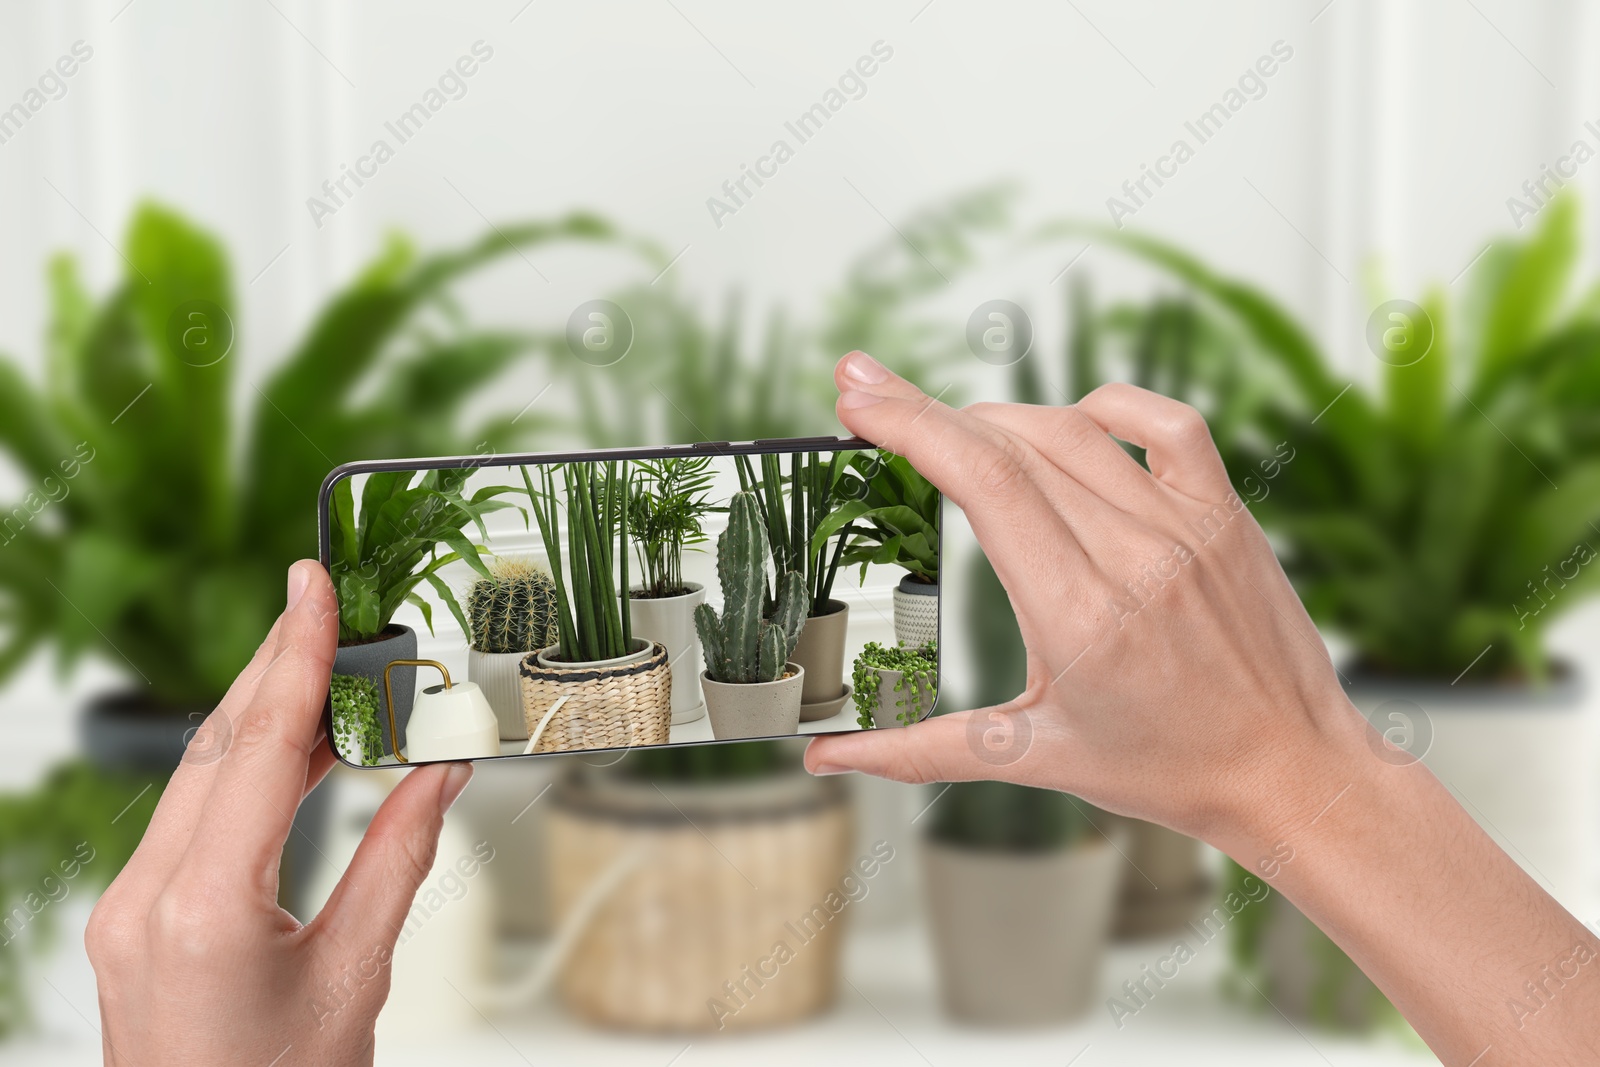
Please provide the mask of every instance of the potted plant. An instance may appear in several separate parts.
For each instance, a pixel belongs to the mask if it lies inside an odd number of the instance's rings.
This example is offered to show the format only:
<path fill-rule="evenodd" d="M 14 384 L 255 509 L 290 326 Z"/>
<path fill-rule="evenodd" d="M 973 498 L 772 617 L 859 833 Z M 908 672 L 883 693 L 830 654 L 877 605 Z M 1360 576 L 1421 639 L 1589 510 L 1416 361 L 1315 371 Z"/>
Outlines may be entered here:
<path fill-rule="evenodd" d="M 853 533 L 842 551 L 842 562 L 860 565 L 863 580 L 869 564 L 891 564 L 907 571 L 894 592 L 894 623 L 897 642 L 913 648 L 938 641 L 940 494 L 904 457 L 877 451 L 855 453 L 838 472 L 833 494 L 843 502 L 818 525 L 812 541 L 815 549 L 848 527 Z"/>
<path fill-rule="evenodd" d="M 336 748 L 348 762 L 365 766 L 375 765 L 386 752 L 380 722 L 380 699 L 378 687 L 368 678 L 358 675 L 334 674 L 330 683 L 333 735 Z"/>
<path fill-rule="evenodd" d="M 891 648 L 876 642 L 869 642 L 855 661 L 853 672 L 854 703 L 858 713 L 858 723 L 864 729 L 910 725 L 927 716 L 933 709 L 937 694 L 938 672 L 937 652 L 933 643 L 910 649 L 901 644 Z"/>
<path fill-rule="evenodd" d="M 1575 199 L 1553 201 L 1526 239 L 1496 241 L 1465 270 L 1459 297 L 1436 289 L 1419 304 L 1391 302 L 1376 307 L 1367 343 L 1383 364 L 1380 390 L 1350 386 L 1297 321 L 1259 288 L 1213 272 L 1189 254 L 1149 238 L 1124 236 L 1116 240 L 1192 287 L 1192 323 L 1151 346 L 1146 375 L 1157 386 L 1185 393 L 1213 416 L 1211 429 L 1235 485 L 1279 547 L 1285 568 L 1315 621 L 1352 644 L 1339 669 L 1352 700 L 1399 750 L 1381 750 L 1399 763 L 1420 758 L 1540 882 L 1579 911 L 1590 901 L 1592 843 L 1599 835 L 1592 718 L 1584 712 L 1576 668 L 1551 656 L 1545 641 L 1551 622 L 1595 591 L 1600 470 L 1599 380 L 1600 336 L 1589 300 L 1574 285 L 1581 244 Z M 1304 929 L 1287 937 L 1263 936 L 1257 943 L 1320 944 L 1320 933 Z M 1304 1004 L 1285 977 L 1266 992 Z M 1155 331 L 1148 314 L 1128 316 L 1129 328 Z M 1328 971 L 1317 965 L 1303 981 L 1316 985 Z M 1329 942 L 1317 956 L 1330 961 L 1339 953 Z"/>
<path fill-rule="evenodd" d="M 828 538 L 816 539 L 817 528 L 834 509 L 833 489 L 840 471 L 853 453 L 841 450 L 824 462 L 821 453 L 791 454 L 788 476 L 783 473 L 781 455 L 763 454 L 759 479 L 749 456 L 736 457 L 741 489 L 752 491 L 767 537 L 775 575 L 794 570 L 805 578 L 806 616 L 792 657 L 803 669 L 801 721 L 814 721 L 835 716 L 847 698 L 844 676 L 844 655 L 849 619 L 848 604 L 831 596 L 849 527 L 833 533 L 831 552 Z M 765 610 L 771 614 L 774 599 L 768 591 Z"/>
<path fill-rule="evenodd" d="M 435 316 L 453 284 L 518 249 L 565 240 L 606 241 L 615 235 L 606 223 L 587 215 L 497 228 L 490 238 L 424 255 L 398 236 L 327 300 L 289 352 L 250 390 L 235 375 L 247 337 L 235 335 L 234 281 L 227 252 L 213 234 L 170 208 L 148 202 L 138 207 L 119 245 L 127 254 L 126 274 L 104 296 L 87 289 L 72 258 L 60 255 L 49 264 L 47 373 L 36 384 L 11 361 L 0 361 L 0 448 L 24 473 L 47 520 L 31 505 L 1 515 L 0 589 L 12 607 L 0 632 L 0 681 L 43 646 L 54 646 L 67 666 L 91 653 L 124 670 L 130 683 L 92 701 L 82 727 L 84 750 L 102 766 L 175 767 L 188 732 L 221 698 L 281 609 L 284 570 L 307 551 L 305 511 L 327 471 L 340 462 L 377 456 L 447 454 L 515 447 L 553 421 L 535 411 L 513 424 L 509 414 L 463 422 L 461 416 L 496 375 L 537 347 L 535 338 L 483 329 L 460 316 Z"/>
<path fill-rule="evenodd" d="M 763 613 L 766 583 L 767 538 L 753 491 L 740 491 L 730 500 L 728 526 L 718 538 L 718 566 L 723 602 L 721 615 L 710 604 L 700 604 L 693 615 L 707 663 L 702 679 L 713 736 L 719 740 L 792 734 L 798 730 L 803 669 L 790 659 L 802 625 L 805 603 L 804 576 L 792 570 L 779 576 L 771 618 Z"/>
<path fill-rule="evenodd" d="M 383 472 L 366 475 L 358 508 L 352 478 L 342 478 L 333 486 L 330 503 L 330 576 L 339 599 L 339 645 L 335 660 L 335 672 L 366 677 L 382 689 L 386 666 L 397 660 L 417 658 L 417 636 L 411 628 L 392 620 L 404 603 L 417 607 L 432 631 L 432 608 L 416 589 L 426 582 L 451 612 L 464 633 L 471 632 L 458 601 L 439 571 L 460 560 L 486 578 L 493 577 L 480 557 L 487 549 L 469 542 L 463 531 L 470 522 L 487 538 L 483 515 L 515 505 L 496 498 L 514 490 L 508 486 L 485 487 L 466 498 L 461 491 L 474 469 L 461 467 L 422 471 Z M 389 730 L 389 711 L 402 734 L 409 719 L 415 688 L 415 667 L 401 667 L 392 672 L 393 708 L 380 707 L 383 753 L 396 751 Z M 441 544 L 452 550 L 441 554 Z"/>
<path fill-rule="evenodd" d="M 562 963 L 557 986 L 568 1008 L 590 1024 L 631 1031 L 745 1031 L 791 1023 L 818 1014 L 834 1002 L 839 983 L 842 931 L 854 907 L 840 891 L 842 872 L 867 884 L 895 854 L 885 842 L 852 863 L 853 828 L 847 792 L 838 779 L 814 779 L 800 767 L 799 750 L 781 742 L 652 749 L 632 753 L 613 767 L 574 766 L 552 792 L 546 868 L 550 871 L 557 924 L 611 886 Z M 631 858 L 620 881 L 606 876 Z"/>
<path fill-rule="evenodd" d="M 693 621 L 693 610 L 704 601 L 704 586 L 683 578 L 683 553 L 707 541 L 701 521 L 713 507 L 708 495 L 713 481 L 710 456 L 636 460 L 635 483 L 631 489 L 629 521 L 642 581 L 628 590 L 634 630 L 639 636 L 664 644 L 672 667 L 672 724 L 697 721 L 705 714 L 699 681 L 700 665 L 699 644 Z"/>
<path fill-rule="evenodd" d="M 556 593 L 549 569 L 530 559 L 501 556 L 488 565 L 489 576 L 476 578 L 464 598 L 469 638 L 468 679 L 481 688 L 498 718 L 502 740 L 526 740 L 527 732 L 522 705 L 518 666 L 524 655 L 545 648 L 556 639 Z"/>
<path fill-rule="evenodd" d="M 671 722 L 670 666 L 665 645 L 632 634 L 631 598 L 618 593 L 629 586 L 630 473 L 627 463 L 613 460 L 540 466 L 538 489 L 526 467 L 522 468 L 524 483 L 545 547 L 555 584 L 557 642 L 524 657 L 520 665 L 523 711 L 534 751 L 574 751 L 668 742 Z M 560 520 L 563 500 L 568 527 L 567 556 L 563 562 Z"/>

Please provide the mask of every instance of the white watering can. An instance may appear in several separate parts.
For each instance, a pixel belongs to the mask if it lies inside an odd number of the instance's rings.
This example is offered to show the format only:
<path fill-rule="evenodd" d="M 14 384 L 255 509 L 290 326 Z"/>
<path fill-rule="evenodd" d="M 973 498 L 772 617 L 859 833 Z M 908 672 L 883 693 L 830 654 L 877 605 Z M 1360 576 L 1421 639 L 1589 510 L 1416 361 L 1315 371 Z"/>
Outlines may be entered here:
<path fill-rule="evenodd" d="M 394 743 L 394 754 L 401 763 L 473 759 L 500 756 L 499 724 L 490 704 L 478 685 L 472 682 L 453 683 L 446 666 L 434 660 L 394 660 L 384 670 L 385 695 L 388 702 L 390 735 Z M 396 723 L 390 678 L 392 670 L 397 666 L 434 667 L 442 674 L 443 684 L 424 688 L 416 694 L 405 737 L 404 754 Z"/>

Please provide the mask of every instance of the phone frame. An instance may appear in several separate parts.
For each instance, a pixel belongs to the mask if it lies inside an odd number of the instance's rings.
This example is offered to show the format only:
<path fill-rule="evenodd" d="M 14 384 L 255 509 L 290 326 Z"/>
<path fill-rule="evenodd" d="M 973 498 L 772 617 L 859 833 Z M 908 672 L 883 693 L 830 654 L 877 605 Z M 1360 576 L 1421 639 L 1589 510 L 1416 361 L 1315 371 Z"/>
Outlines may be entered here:
<path fill-rule="evenodd" d="M 506 467 L 542 464 L 713 456 L 731 457 L 771 454 L 880 450 L 879 446 L 858 437 L 838 436 L 700 442 L 686 445 L 635 447 L 519 453 L 492 453 L 464 456 L 350 461 L 334 468 L 325 478 L 318 494 L 318 557 L 325 570 L 331 571 L 331 495 L 337 482 L 357 475 L 463 467 Z M 823 735 L 801 733 L 769 736 L 588 749 L 570 752 L 508 753 L 462 761 L 471 763 L 505 760 L 518 760 L 684 747 L 689 746 L 734 744 Z M 334 742 L 331 693 L 325 697 L 322 719 L 327 745 L 341 765 L 360 770 L 390 770 L 414 766 L 409 764 L 360 765 L 347 761 Z M 936 656 L 934 701 L 922 721 L 936 713 L 942 688 L 943 648 L 943 589 L 936 596 Z M 943 517 L 945 497 L 939 494 L 937 558 L 942 576 L 944 565 Z M 862 731 L 836 731 L 842 734 Z"/>

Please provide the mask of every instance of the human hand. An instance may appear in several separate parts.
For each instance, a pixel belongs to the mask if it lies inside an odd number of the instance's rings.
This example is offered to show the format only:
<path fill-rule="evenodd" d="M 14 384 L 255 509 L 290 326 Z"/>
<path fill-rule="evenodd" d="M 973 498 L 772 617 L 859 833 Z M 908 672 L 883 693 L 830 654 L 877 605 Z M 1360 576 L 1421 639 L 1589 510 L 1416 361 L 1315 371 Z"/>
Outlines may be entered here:
<path fill-rule="evenodd" d="M 337 605 L 328 575 L 315 561 L 300 561 L 289 570 L 287 606 L 255 656 L 191 741 L 191 752 L 232 740 L 221 760 L 183 762 L 171 778 L 138 850 L 93 910 L 85 940 L 98 983 L 106 1064 L 217 1065 L 372 1064 L 375 1019 L 389 991 L 389 957 L 418 887 L 432 867 L 444 813 L 472 777 L 470 764 L 437 764 L 412 770 L 381 805 L 342 880 L 317 918 L 303 926 L 277 905 L 279 862 L 295 810 L 335 762 L 321 722 L 337 641 Z"/>
<path fill-rule="evenodd" d="M 1232 487 L 1202 417 L 1187 405 L 1126 384 L 1105 385 L 1069 408 L 984 403 L 953 411 L 858 352 L 836 367 L 839 418 L 851 431 L 907 458 L 965 512 L 1011 598 L 1028 652 L 1028 688 L 1004 706 L 934 717 L 910 728 L 826 735 L 811 741 L 806 764 L 817 772 L 852 770 L 913 782 L 995 778 L 1074 793 L 1110 810 L 1152 820 L 1210 840 L 1301 795 L 1319 767 L 1336 776 L 1337 752 L 1364 755 L 1365 722 L 1342 693 L 1326 651 L 1257 524 Z M 1143 470 L 1110 436 L 1146 447 L 1150 471 Z"/>

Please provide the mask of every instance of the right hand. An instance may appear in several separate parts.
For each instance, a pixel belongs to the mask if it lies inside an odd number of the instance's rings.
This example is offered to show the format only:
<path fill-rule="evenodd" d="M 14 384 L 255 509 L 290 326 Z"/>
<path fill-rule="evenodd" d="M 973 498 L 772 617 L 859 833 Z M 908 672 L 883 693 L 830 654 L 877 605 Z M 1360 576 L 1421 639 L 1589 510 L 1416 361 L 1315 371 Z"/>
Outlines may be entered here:
<path fill-rule="evenodd" d="M 1344 695 L 1318 634 L 1249 510 L 1234 491 L 1202 417 L 1187 405 L 1129 385 L 1107 384 L 1067 408 L 984 403 L 953 411 L 859 352 L 836 367 L 839 418 L 852 432 L 907 458 L 965 513 L 1011 598 L 1028 652 L 1028 687 L 1005 705 L 935 717 L 905 729 L 824 735 L 811 741 L 806 763 L 815 772 L 859 771 L 913 783 L 993 778 L 1066 791 L 1103 807 L 1213 840 L 1266 815 L 1278 827 L 1314 812 L 1324 778 L 1335 792 L 1341 761 L 1365 758 L 1365 722 Z M 1147 448 L 1148 472 L 1119 447 L 1111 435 Z"/>

